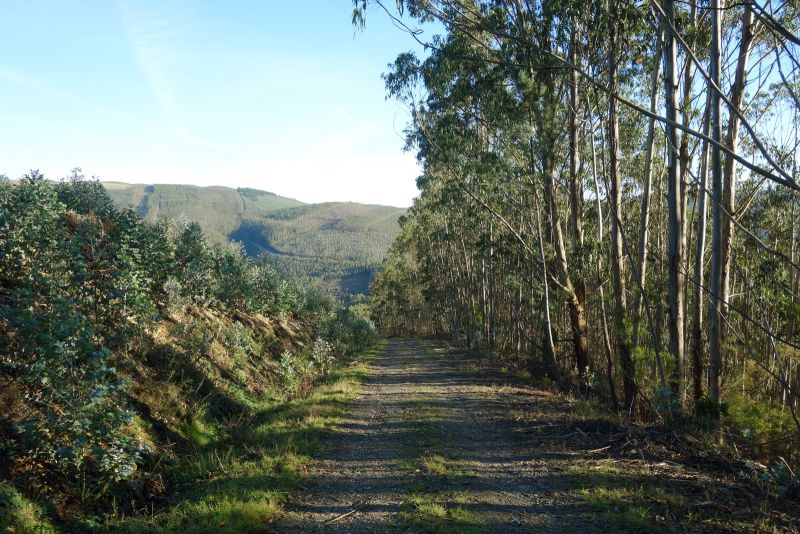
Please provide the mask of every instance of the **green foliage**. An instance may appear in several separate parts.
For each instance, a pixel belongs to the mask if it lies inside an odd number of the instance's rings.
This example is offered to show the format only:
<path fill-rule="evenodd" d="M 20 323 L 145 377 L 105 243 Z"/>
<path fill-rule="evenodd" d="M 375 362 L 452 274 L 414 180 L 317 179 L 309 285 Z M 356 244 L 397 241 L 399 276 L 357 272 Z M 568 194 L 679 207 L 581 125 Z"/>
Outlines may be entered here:
<path fill-rule="evenodd" d="M 782 495 L 794 498 L 800 497 L 800 476 L 796 475 L 783 458 L 780 458 L 762 471 L 759 477 L 761 484 L 767 486 L 770 490 Z"/>
<path fill-rule="evenodd" d="M 41 506 L 27 498 L 14 489 L 0 482 L 0 532 L 19 534 L 53 534 L 57 532 L 53 525 L 47 520 Z"/>
<path fill-rule="evenodd" d="M 720 403 L 708 397 L 703 397 L 696 400 L 694 404 L 694 416 L 696 421 L 701 425 L 708 428 L 716 426 L 719 422 L 722 416 L 728 414 L 728 404 L 724 402 Z"/>
<path fill-rule="evenodd" d="M 300 367 L 300 363 L 296 357 L 291 352 L 287 351 L 281 355 L 279 364 L 280 366 L 280 377 L 283 385 L 290 393 L 294 393 L 299 387 L 302 374 Z"/>
<path fill-rule="evenodd" d="M 328 342 L 322 339 L 315 340 L 310 349 L 310 360 L 318 370 L 319 369 L 320 374 L 325 375 L 329 373 L 335 361 L 334 347 Z"/>
<path fill-rule="evenodd" d="M 14 381 L 27 403 L 11 421 L 16 438 L 4 446 L 6 454 L 27 457 L 33 464 L 29 474 L 36 483 L 46 475 L 69 485 L 80 481 L 83 488 L 94 485 L 101 494 L 109 484 L 130 477 L 144 449 L 141 443 L 121 432 L 133 418 L 125 403 L 124 384 L 116 369 L 111 348 L 125 346 L 126 336 L 138 330 L 139 324 L 155 311 L 149 299 L 148 267 L 129 251 L 138 224 L 123 213 L 108 219 L 98 220 L 90 211 L 105 204 L 103 195 L 94 201 L 82 181 L 73 182 L 80 195 L 79 208 L 90 210 L 86 214 L 68 210 L 60 200 L 68 185 L 59 184 L 61 195 L 35 171 L 20 184 L 3 183 L 0 192 L 0 273 L 4 288 L 0 319 L 4 328 L 0 372 Z M 82 488 L 80 498 L 87 498 Z"/>
<path fill-rule="evenodd" d="M 357 316 L 349 310 L 341 308 L 328 315 L 326 323 L 321 330 L 323 337 L 329 341 L 337 353 L 344 357 L 349 357 L 377 343 L 377 335 L 373 327 L 368 321 Z"/>
<path fill-rule="evenodd" d="M 679 420 L 690 396 L 701 397 L 709 376 L 724 368 L 724 389 L 734 391 L 733 380 L 742 371 L 760 377 L 741 388 L 743 395 L 796 409 L 798 318 L 796 298 L 800 284 L 797 274 L 798 214 L 797 193 L 724 158 L 725 189 L 743 196 L 734 231 L 729 220 L 711 222 L 715 200 L 706 195 L 717 159 L 706 159 L 705 144 L 689 129 L 681 133 L 678 167 L 655 154 L 670 143 L 645 110 L 665 90 L 658 71 L 675 60 L 661 62 L 662 51 L 641 4 L 563 1 L 453 3 L 409 0 L 397 2 L 418 22 L 432 18 L 446 29 L 427 43 L 426 57 L 402 52 L 384 75 L 386 94 L 412 109 L 412 121 L 406 128 L 406 148 L 415 153 L 423 171 L 416 182 L 420 191 L 372 287 L 372 319 L 384 334 L 446 335 L 461 346 L 547 374 L 564 387 L 603 395 L 617 409 L 621 395 L 628 415 Z M 760 126 L 749 130 L 735 150 L 747 159 L 767 149 L 785 178 L 795 171 L 796 142 L 788 140 L 782 119 L 797 113 L 797 99 L 786 98 L 787 79 L 782 86 L 757 69 L 734 70 L 747 65 L 749 28 L 740 16 L 724 27 L 722 49 L 741 59 L 722 64 L 723 78 L 762 88 L 752 95 L 732 84 L 726 89 L 741 100 L 741 119 Z M 694 7 L 676 2 L 674 17 L 682 45 L 708 60 L 711 24 Z M 688 82 L 686 69 L 677 111 L 685 125 L 703 125 L 704 92 Z M 707 293 L 718 281 L 728 294 L 721 310 L 722 353 L 710 358 L 709 316 L 718 317 Z M 665 164 L 690 176 L 688 186 L 666 195 Z M 354 22 L 361 25 L 370 1 L 354 0 Z M 729 121 L 727 135 L 736 137 L 738 121 Z M 597 79 L 608 85 L 605 92 L 590 88 Z M 797 19 L 797 8 L 791 7 L 782 16 Z M 674 262 L 684 262 L 684 277 Z"/>
<path fill-rule="evenodd" d="M 248 260 L 239 246 L 210 243 L 197 224 L 174 225 L 146 222 L 131 209 L 118 210 L 99 182 L 85 180 L 77 168 L 69 180 L 53 184 L 34 171 L 19 182 L 0 181 L 0 385 L 4 388 L 0 418 L 0 453 L 15 483 L 37 494 L 89 510 L 102 510 L 114 500 L 135 499 L 152 480 L 161 480 L 166 463 L 156 449 L 160 440 L 201 449 L 230 436 L 226 418 L 243 417 L 264 403 L 270 388 L 286 384 L 270 394 L 281 400 L 304 392 L 351 357 L 377 341 L 370 324 L 342 308 L 310 284 L 285 278 L 266 260 Z M 268 361 L 283 348 L 289 356 L 276 365 Z M 251 200 L 265 202 L 260 191 L 242 193 Z"/>
<path fill-rule="evenodd" d="M 316 339 L 298 355 L 286 350 L 281 356 L 279 365 L 281 382 L 292 395 L 318 377 L 327 375 L 332 369 L 345 362 L 355 355 L 375 345 L 378 341 L 377 336 L 370 323 L 353 315 L 350 311 L 343 309 L 333 310 L 327 309 L 322 313 L 316 312 L 322 316 Z"/>
<path fill-rule="evenodd" d="M 726 406 L 727 410 L 721 413 L 727 416 L 727 423 L 739 434 L 746 438 L 761 442 L 767 442 L 783 437 L 796 430 L 794 421 L 788 408 L 776 407 L 767 401 L 750 398 L 745 398 L 740 395 L 734 394 L 729 396 Z"/>
<path fill-rule="evenodd" d="M 181 282 L 183 296 L 190 296 L 200 303 L 207 303 L 214 288 L 214 266 L 211 246 L 206 240 L 199 225 L 191 222 L 179 235 L 175 249 L 175 258 L 178 278 Z"/>

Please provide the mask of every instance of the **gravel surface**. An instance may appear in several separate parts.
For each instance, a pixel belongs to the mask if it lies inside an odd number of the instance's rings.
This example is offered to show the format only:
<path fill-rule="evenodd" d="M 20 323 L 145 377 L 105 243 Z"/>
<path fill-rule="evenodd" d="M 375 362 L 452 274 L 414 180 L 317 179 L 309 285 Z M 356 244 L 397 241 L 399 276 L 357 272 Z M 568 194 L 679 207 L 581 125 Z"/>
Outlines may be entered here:
<path fill-rule="evenodd" d="M 530 439 L 530 424 L 522 420 L 534 410 L 541 421 L 562 417 L 557 400 L 549 393 L 502 378 L 500 374 L 468 368 L 463 357 L 420 341 L 393 339 L 375 361 L 359 395 L 347 415 L 327 439 L 316 460 L 310 480 L 290 507 L 292 523 L 285 530 L 305 532 L 385 532 L 389 531 L 440 532 L 605 532 L 609 528 L 595 521 L 586 506 L 574 494 L 564 473 L 578 452 L 551 447 L 551 442 Z"/>

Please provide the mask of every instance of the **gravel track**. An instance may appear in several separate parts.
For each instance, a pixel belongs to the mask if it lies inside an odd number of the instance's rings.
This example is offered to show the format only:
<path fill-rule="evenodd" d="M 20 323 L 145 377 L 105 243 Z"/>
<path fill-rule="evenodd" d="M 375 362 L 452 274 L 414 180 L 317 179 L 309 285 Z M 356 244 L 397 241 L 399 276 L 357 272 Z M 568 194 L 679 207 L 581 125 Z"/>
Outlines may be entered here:
<path fill-rule="evenodd" d="M 459 531 L 488 532 L 606 532 L 609 527 L 592 521 L 586 505 L 576 498 L 563 474 L 575 452 L 542 447 L 542 441 L 532 440 L 519 414 L 535 411 L 559 418 L 558 403 L 549 393 L 505 379 L 495 373 L 468 368 L 461 356 L 419 341 L 392 339 L 373 363 L 371 373 L 345 417 L 327 439 L 313 466 L 313 475 L 290 509 L 292 521 L 286 531 L 315 532 Z M 414 523 L 410 522 L 420 503 L 437 503 L 448 512 L 444 519 L 427 527 L 424 516 Z M 466 519 L 459 524 L 455 510 Z"/>

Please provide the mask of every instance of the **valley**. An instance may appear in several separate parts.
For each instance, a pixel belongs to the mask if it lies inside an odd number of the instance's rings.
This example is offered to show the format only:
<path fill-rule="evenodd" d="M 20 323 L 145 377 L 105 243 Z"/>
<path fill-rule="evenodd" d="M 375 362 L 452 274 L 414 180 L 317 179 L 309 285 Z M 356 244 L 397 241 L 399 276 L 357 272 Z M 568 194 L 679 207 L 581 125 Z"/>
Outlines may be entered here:
<path fill-rule="evenodd" d="M 341 300 L 348 301 L 356 294 L 367 294 L 372 277 L 399 231 L 398 219 L 407 213 L 405 208 L 344 202 L 309 204 L 256 189 L 163 184 L 152 185 L 103 182 L 104 188 L 118 208 L 132 207 L 146 220 L 153 222 L 163 218 L 172 221 L 198 222 L 209 240 L 216 243 L 239 242 L 247 256 L 254 258 L 263 255 L 269 263 L 285 274 L 295 277 L 312 279 L 316 284 Z"/>

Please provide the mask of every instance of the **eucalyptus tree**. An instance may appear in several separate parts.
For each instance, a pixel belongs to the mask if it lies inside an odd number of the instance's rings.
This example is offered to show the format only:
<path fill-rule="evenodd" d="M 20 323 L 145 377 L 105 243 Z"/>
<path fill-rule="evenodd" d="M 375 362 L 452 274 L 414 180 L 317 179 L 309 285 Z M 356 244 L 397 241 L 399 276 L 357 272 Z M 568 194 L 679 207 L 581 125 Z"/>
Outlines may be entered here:
<path fill-rule="evenodd" d="M 741 124 L 741 113 L 747 82 L 749 58 L 752 50 L 755 28 L 752 6 L 744 4 L 740 38 L 733 81 L 730 89 L 728 126 L 725 141 L 729 154 L 736 153 L 739 143 L 739 131 Z M 728 317 L 730 286 L 731 256 L 734 230 L 733 219 L 736 215 L 735 205 L 736 189 L 736 160 L 729 156 L 724 161 L 722 181 L 722 208 L 721 243 L 719 252 L 721 256 L 720 288 L 718 304 L 723 317 Z"/>
<path fill-rule="evenodd" d="M 459 8 L 445 7 L 457 30 L 436 48 L 427 68 L 441 77 L 445 74 L 435 64 L 451 66 L 459 63 L 470 66 L 471 72 L 454 74 L 453 86 L 444 85 L 449 92 L 447 104 L 471 113 L 480 131 L 491 138 L 498 128 L 493 122 L 499 117 L 507 123 L 516 120 L 515 131 L 502 136 L 505 158 L 512 156 L 517 170 L 525 173 L 533 194 L 542 196 L 543 221 L 548 248 L 553 251 L 552 259 L 548 256 L 548 284 L 552 283 L 567 303 L 574 346 L 574 366 L 580 374 L 588 372 L 590 362 L 588 352 L 588 328 L 584 306 L 585 292 L 583 281 L 573 284 L 574 270 L 570 268 L 569 251 L 580 249 L 583 239 L 581 215 L 583 190 L 577 171 L 577 110 L 569 108 L 577 105 L 577 87 L 574 83 L 569 101 L 563 91 L 568 73 L 540 50 L 557 51 L 566 46 L 569 27 L 564 21 L 570 11 L 553 9 L 551 4 L 542 4 L 540 12 L 534 13 L 517 5 L 514 9 L 474 10 L 462 3 Z M 566 117 L 571 116 L 572 160 L 571 198 L 569 218 L 571 222 L 570 243 L 565 235 L 559 195 L 557 170 L 562 154 L 559 145 Z M 494 90 L 503 83 L 505 98 L 486 109 L 486 96 L 482 102 L 469 101 L 478 89 Z M 443 109 L 435 76 L 425 79 L 429 107 L 433 110 Z M 498 34 L 507 37 L 508 46 L 494 46 Z M 400 69 L 389 80 L 391 93 L 399 72 L 407 72 Z M 493 66 L 482 71 L 483 78 L 478 78 L 481 63 Z M 434 151 L 429 148 L 421 157 L 430 159 Z M 574 54 L 578 42 L 574 37 L 571 46 Z M 455 105 L 453 97 L 462 98 L 463 102 Z M 462 83 L 474 77 L 475 85 Z M 551 326 L 544 325 L 544 332 L 551 332 Z M 422 139 L 426 138 L 424 130 L 420 129 Z M 439 137 L 436 142 L 441 145 L 445 142 Z M 530 248 L 530 242 L 523 245 Z"/>
<path fill-rule="evenodd" d="M 683 329 L 683 279 L 681 275 L 683 251 L 681 245 L 681 237 L 684 227 L 682 204 L 682 189 L 679 178 L 681 174 L 679 153 L 680 147 L 678 133 L 676 126 L 678 105 L 677 56 L 674 32 L 675 22 L 675 6 L 673 0 L 663 0 L 663 10 L 665 19 L 664 70 L 666 120 L 670 122 L 666 126 L 668 165 L 667 193 L 668 201 L 668 234 L 669 312 L 670 350 L 676 362 L 673 388 L 682 400 L 684 391 L 685 367 Z"/>
<path fill-rule="evenodd" d="M 420 198 L 408 218 L 416 234 L 406 234 L 422 305 L 437 311 L 428 317 L 438 328 L 456 330 L 468 345 L 504 356 L 510 346 L 520 355 L 526 345 L 556 380 L 578 373 L 587 385 L 603 354 L 618 360 L 606 366 L 609 393 L 614 397 L 614 374 L 621 371 L 625 409 L 634 413 L 639 396 L 663 389 L 668 374 L 674 398 L 685 404 L 687 373 L 692 369 L 694 398 L 701 398 L 707 368 L 710 397 L 720 401 L 725 361 L 744 371 L 743 353 L 794 400 L 786 349 L 796 346 L 796 324 L 763 303 L 763 296 L 774 294 L 788 306 L 797 300 L 797 233 L 777 230 L 792 225 L 784 215 L 767 235 L 784 237 L 771 244 L 753 211 L 776 191 L 797 191 L 797 150 L 773 133 L 786 130 L 786 120 L 770 114 L 780 100 L 795 117 L 798 109 L 797 8 L 788 4 L 773 8 L 754 3 L 732 6 L 654 0 L 641 4 L 618 0 L 590 4 L 541 0 L 406 0 L 388 8 L 378 1 L 355 0 L 354 20 L 361 23 L 367 4 L 380 5 L 431 52 L 427 60 L 401 55 L 386 78 L 388 93 L 408 103 L 414 112 L 408 139 L 424 166 Z M 425 42 L 402 15 L 421 21 L 438 20 L 445 34 Z M 765 286 L 768 280 L 752 273 L 770 258 L 782 258 L 787 271 Z M 604 265 L 611 268 L 614 331 L 607 329 Z M 749 337 L 763 344 L 770 360 L 738 346 Z M 670 358 L 661 361 L 662 328 L 667 334 Z M 723 351 L 723 329 L 738 339 Z M 712 267 L 707 273 L 706 244 L 710 233 Z M 748 187 L 736 206 L 737 181 Z M 760 254 L 743 257 L 742 247 L 756 247 Z M 703 317 L 709 312 L 708 353 Z M 640 343 L 641 322 L 646 322 L 647 341 Z M 375 286 L 388 285 L 389 267 Z M 570 342 L 570 357 L 565 357 L 562 341 Z M 713 211 L 711 228 L 706 224 L 708 206 Z M 743 267 L 736 267 L 732 257 L 741 257 Z M 691 347 L 691 367 L 684 356 Z"/>

